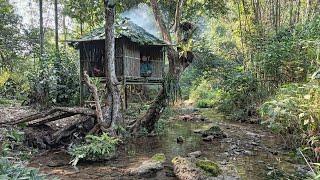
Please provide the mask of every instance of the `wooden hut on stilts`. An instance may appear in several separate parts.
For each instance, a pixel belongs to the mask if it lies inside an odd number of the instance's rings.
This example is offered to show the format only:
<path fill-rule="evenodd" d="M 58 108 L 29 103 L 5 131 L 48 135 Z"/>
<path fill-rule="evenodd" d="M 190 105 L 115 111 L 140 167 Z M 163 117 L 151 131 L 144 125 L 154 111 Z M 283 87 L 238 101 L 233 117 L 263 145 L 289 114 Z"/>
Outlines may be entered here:
<path fill-rule="evenodd" d="M 125 108 L 128 106 L 127 98 L 128 94 L 127 89 L 127 85 L 163 85 L 164 68 L 166 53 L 166 44 L 161 40 L 152 35 L 142 28 L 127 19 L 122 20 L 117 22 L 115 26 L 115 58 L 116 74 L 119 82 L 121 82 L 123 91 L 123 96 Z M 88 91 L 83 80 L 83 74 L 85 70 L 90 77 L 97 77 L 103 84 L 105 81 L 105 75 L 106 67 L 104 67 L 105 55 L 105 31 L 104 27 L 96 29 L 77 40 L 70 41 L 70 45 L 79 50 L 80 54 L 80 104 L 82 106 L 93 101 L 87 98 Z"/>

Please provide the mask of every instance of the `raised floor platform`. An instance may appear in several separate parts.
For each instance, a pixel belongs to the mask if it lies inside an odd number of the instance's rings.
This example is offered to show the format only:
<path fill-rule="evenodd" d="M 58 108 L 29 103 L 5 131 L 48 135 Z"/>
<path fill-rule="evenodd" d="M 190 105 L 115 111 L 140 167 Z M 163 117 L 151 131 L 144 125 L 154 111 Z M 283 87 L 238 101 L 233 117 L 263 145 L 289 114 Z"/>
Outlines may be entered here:
<path fill-rule="evenodd" d="M 163 78 L 149 77 L 125 77 L 125 84 L 162 84 L 163 82 Z"/>
<path fill-rule="evenodd" d="M 119 82 L 123 82 L 127 85 L 134 84 L 144 85 L 142 84 L 151 85 L 159 85 L 163 84 L 163 78 L 151 77 L 136 77 L 128 76 L 124 78 L 122 77 L 118 77 L 118 80 Z M 106 81 L 104 77 L 101 77 L 101 82 L 105 82 Z M 122 80 L 124 79 L 125 81 Z"/>

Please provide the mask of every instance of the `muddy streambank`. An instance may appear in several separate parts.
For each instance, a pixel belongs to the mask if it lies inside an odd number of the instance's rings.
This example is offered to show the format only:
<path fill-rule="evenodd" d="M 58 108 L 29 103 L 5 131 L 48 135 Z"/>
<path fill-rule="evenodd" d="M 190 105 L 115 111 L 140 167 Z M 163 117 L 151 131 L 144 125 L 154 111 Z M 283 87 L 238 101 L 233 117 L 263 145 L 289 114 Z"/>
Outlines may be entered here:
<path fill-rule="evenodd" d="M 49 177 L 57 177 L 61 179 L 170 179 L 177 179 L 173 173 L 171 160 L 177 156 L 186 156 L 190 153 L 196 151 L 202 151 L 200 159 L 207 159 L 217 162 L 224 172 L 223 173 L 229 175 L 235 179 L 302 179 L 301 175 L 309 171 L 306 166 L 297 164 L 289 154 L 282 147 L 281 139 L 268 131 L 257 124 L 249 124 L 226 121 L 222 117 L 211 111 L 206 109 L 197 110 L 190 108 L 180 109 L 168 118 L 163 132 L 156 136 L 145 136 L 127 139 L 118 151 L 118 158 L 109 161 L 92 163 L 92 162 L 79 163 L 76 170 L 69 163 L 71 159 L 66 151 L 59 150 L 55 150 L 40 152 L 31 158 L 28 166 L 39 168 L 41 172 L 49 175 Z M 139 166 L 157 153 L 163 153 L 166 157 L 166 161 L 164 164 L 164 169 L 158 172 L 152 177 L 139 177 L 130 175 L 130 170 Z M 214 139 L 211 141 L 203 141 L 203 137 L 197 132 L 207 129 L 214 125 L 219 126 L 226 135 L 226 138 Z M 17 113 L 15 109 L 9 108 L 4 111 L 13 112 L 9 115 L 17 114 L 19 117 L 27 113 L 28 109 L 23 109 Z M 177 138 L 183 138 L 183 143 L 177 143 Z M 8 117 L 0 119 L 2 121 L 8 121 Z M 202 118 L 192 118 L 200 116 Z M 8 112 L 4 114 L 8 116 Z"/>

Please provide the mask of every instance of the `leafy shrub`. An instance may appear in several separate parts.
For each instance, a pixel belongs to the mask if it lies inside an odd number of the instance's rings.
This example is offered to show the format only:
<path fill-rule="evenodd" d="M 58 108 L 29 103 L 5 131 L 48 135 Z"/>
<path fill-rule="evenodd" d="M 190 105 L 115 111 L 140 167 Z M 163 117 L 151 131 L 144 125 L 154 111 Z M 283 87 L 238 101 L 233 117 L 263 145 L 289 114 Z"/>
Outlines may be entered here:
<path fill-rule="evenodd" d="M 17 148 L 21 147 L 23 144 L 24 138 L 25 140 L 24 132 L 20 131 L 16 129 L 12 129 L 10 130 L 6 130 L 2 132 L 4 138 L 1 141 L 1 149 L 0 151 L 3 156 L 7 156 L 10 153 Z M 19 153 L 22 153 L 22 150 L 21 152 L 19 148 Z"/>
<path fill-rule="evenodd" d="M 0 95 L 3 97 L 14 99 L 17 99 L 24 100 L 30 88 L 28 83 L 27 80 L 23 74 L 22 76 L 20 71 L 20 73 L 7 71 L 5 71 L 0 74 Z"/>
<path fill-rule="evenodd" d="M 201 83 L 193 88 L 190 93 L 190 99 L 194 101 L 195 102 L 197 107 L 202 108 L 206 108 L 213 107 L 214 103 L 215 105 L 215 100 L 216 92 L 212 87 L 211 83 L 210 83 L 206 80 L 201 80 Z"/>
<path fill-rule="evenodd" d="M 314 155 L 319 156 L 319 152 L 315 152 L 320 146 L 320 134 L 319 130 L 320 120 L 320 86 L 316 84 L 312 83 L 304 84 L 297 84 L 295 83 L 293 84 L 284 85 L 273 98 L 263 104 L 260 108 L 260 114 L 263 119 L 263 123 L 265 124 L 274 131 L 282 135 L 286 145 L 289 148 L 296 148 L 302 145 L 306 145 L 309 149 L 313 150 Z"/>
<path fill-rule="evenodd" d="M 0 179 L 30 179 L 39 180 L 46 179 L 45 175 L 40 174 L 38 170 L 37 169 L 24 167 L 23 165 L 19 163 L 15 163 L 11 162 L 6 158 L 2 158 L 4 157 L 0 158 Z"/>
<path fill-rule="evenodd" d="M 196 105 L 197 107 L 202 108 L 212 108 L 213 107 L 212 100 L 208 99 L 202 99 L 198 100 L 198 101 Z"/>
<path fill-rule="evenodd" d="M 43 57 L 44 67 L 38 70 L 28 71 L 27 75 L 29 83 L 31 88 L 28 94 L 29 104 L 35 104 L 39 103 L 45 106 L 54 105 L 56 104 L 65 106 L 68 105 L 76 105 L 78 102 L 78 93 L 79 81 L 74 80 L 78 78 L 78 68 L 75 59 L 72 58 L 70 54 L 65 53 L 61 53 L 59 62 L 57 62 L 57 58 L 55 53 L 50 53 Z"/>
<path fill-rule="evenodd" d="M 105 160 L 110 158 L 114 156 L 116 152 L 116 147 L 120 141 L 119 139 L 112 137 L 110 137 L 107 133 L 103 133 L 101 136 L 87 135 L 85 139 L 86 143 L 72 147 L 69 151 L 69 153 L 73 156 L 73 160 L 71 162 L 73 166 L 76 166 L 79 160 L 85 160 L 94 161 Z"/>
<path fill-rule="evenodd" d="M 234 120 L 247 120 L 248 118 L 256 115 L 256 108 L 258 103 L 266 96 L 265 91 L 261 89 L 256 78 L 252 74 L 248 72 L 244 72 L 238 71 L 240 72 L 234 72 L 228 75 L 222 84 L 222 90 L 220 94 L 217 104 L 217 108 L 219 112 L 221 112 L 229 117 Z"/>

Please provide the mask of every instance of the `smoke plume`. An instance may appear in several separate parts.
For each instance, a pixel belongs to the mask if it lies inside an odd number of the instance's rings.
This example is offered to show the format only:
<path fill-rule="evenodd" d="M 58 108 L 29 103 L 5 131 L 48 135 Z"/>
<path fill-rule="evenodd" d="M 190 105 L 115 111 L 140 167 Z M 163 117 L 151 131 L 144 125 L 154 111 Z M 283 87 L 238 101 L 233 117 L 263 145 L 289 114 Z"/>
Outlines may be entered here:
<path fill-rule="evenodd" d="M 129 10 L 124 12 L 121 16 L 124 17 L 128 18 L 134 23 L 145 29 L 148 32 L 153 35 L 157 37 L 159 37 L 159 31 L 157 28 L 157 26 L 151 9 L 147 4 L 141 3 L 138 6 Z"/>

